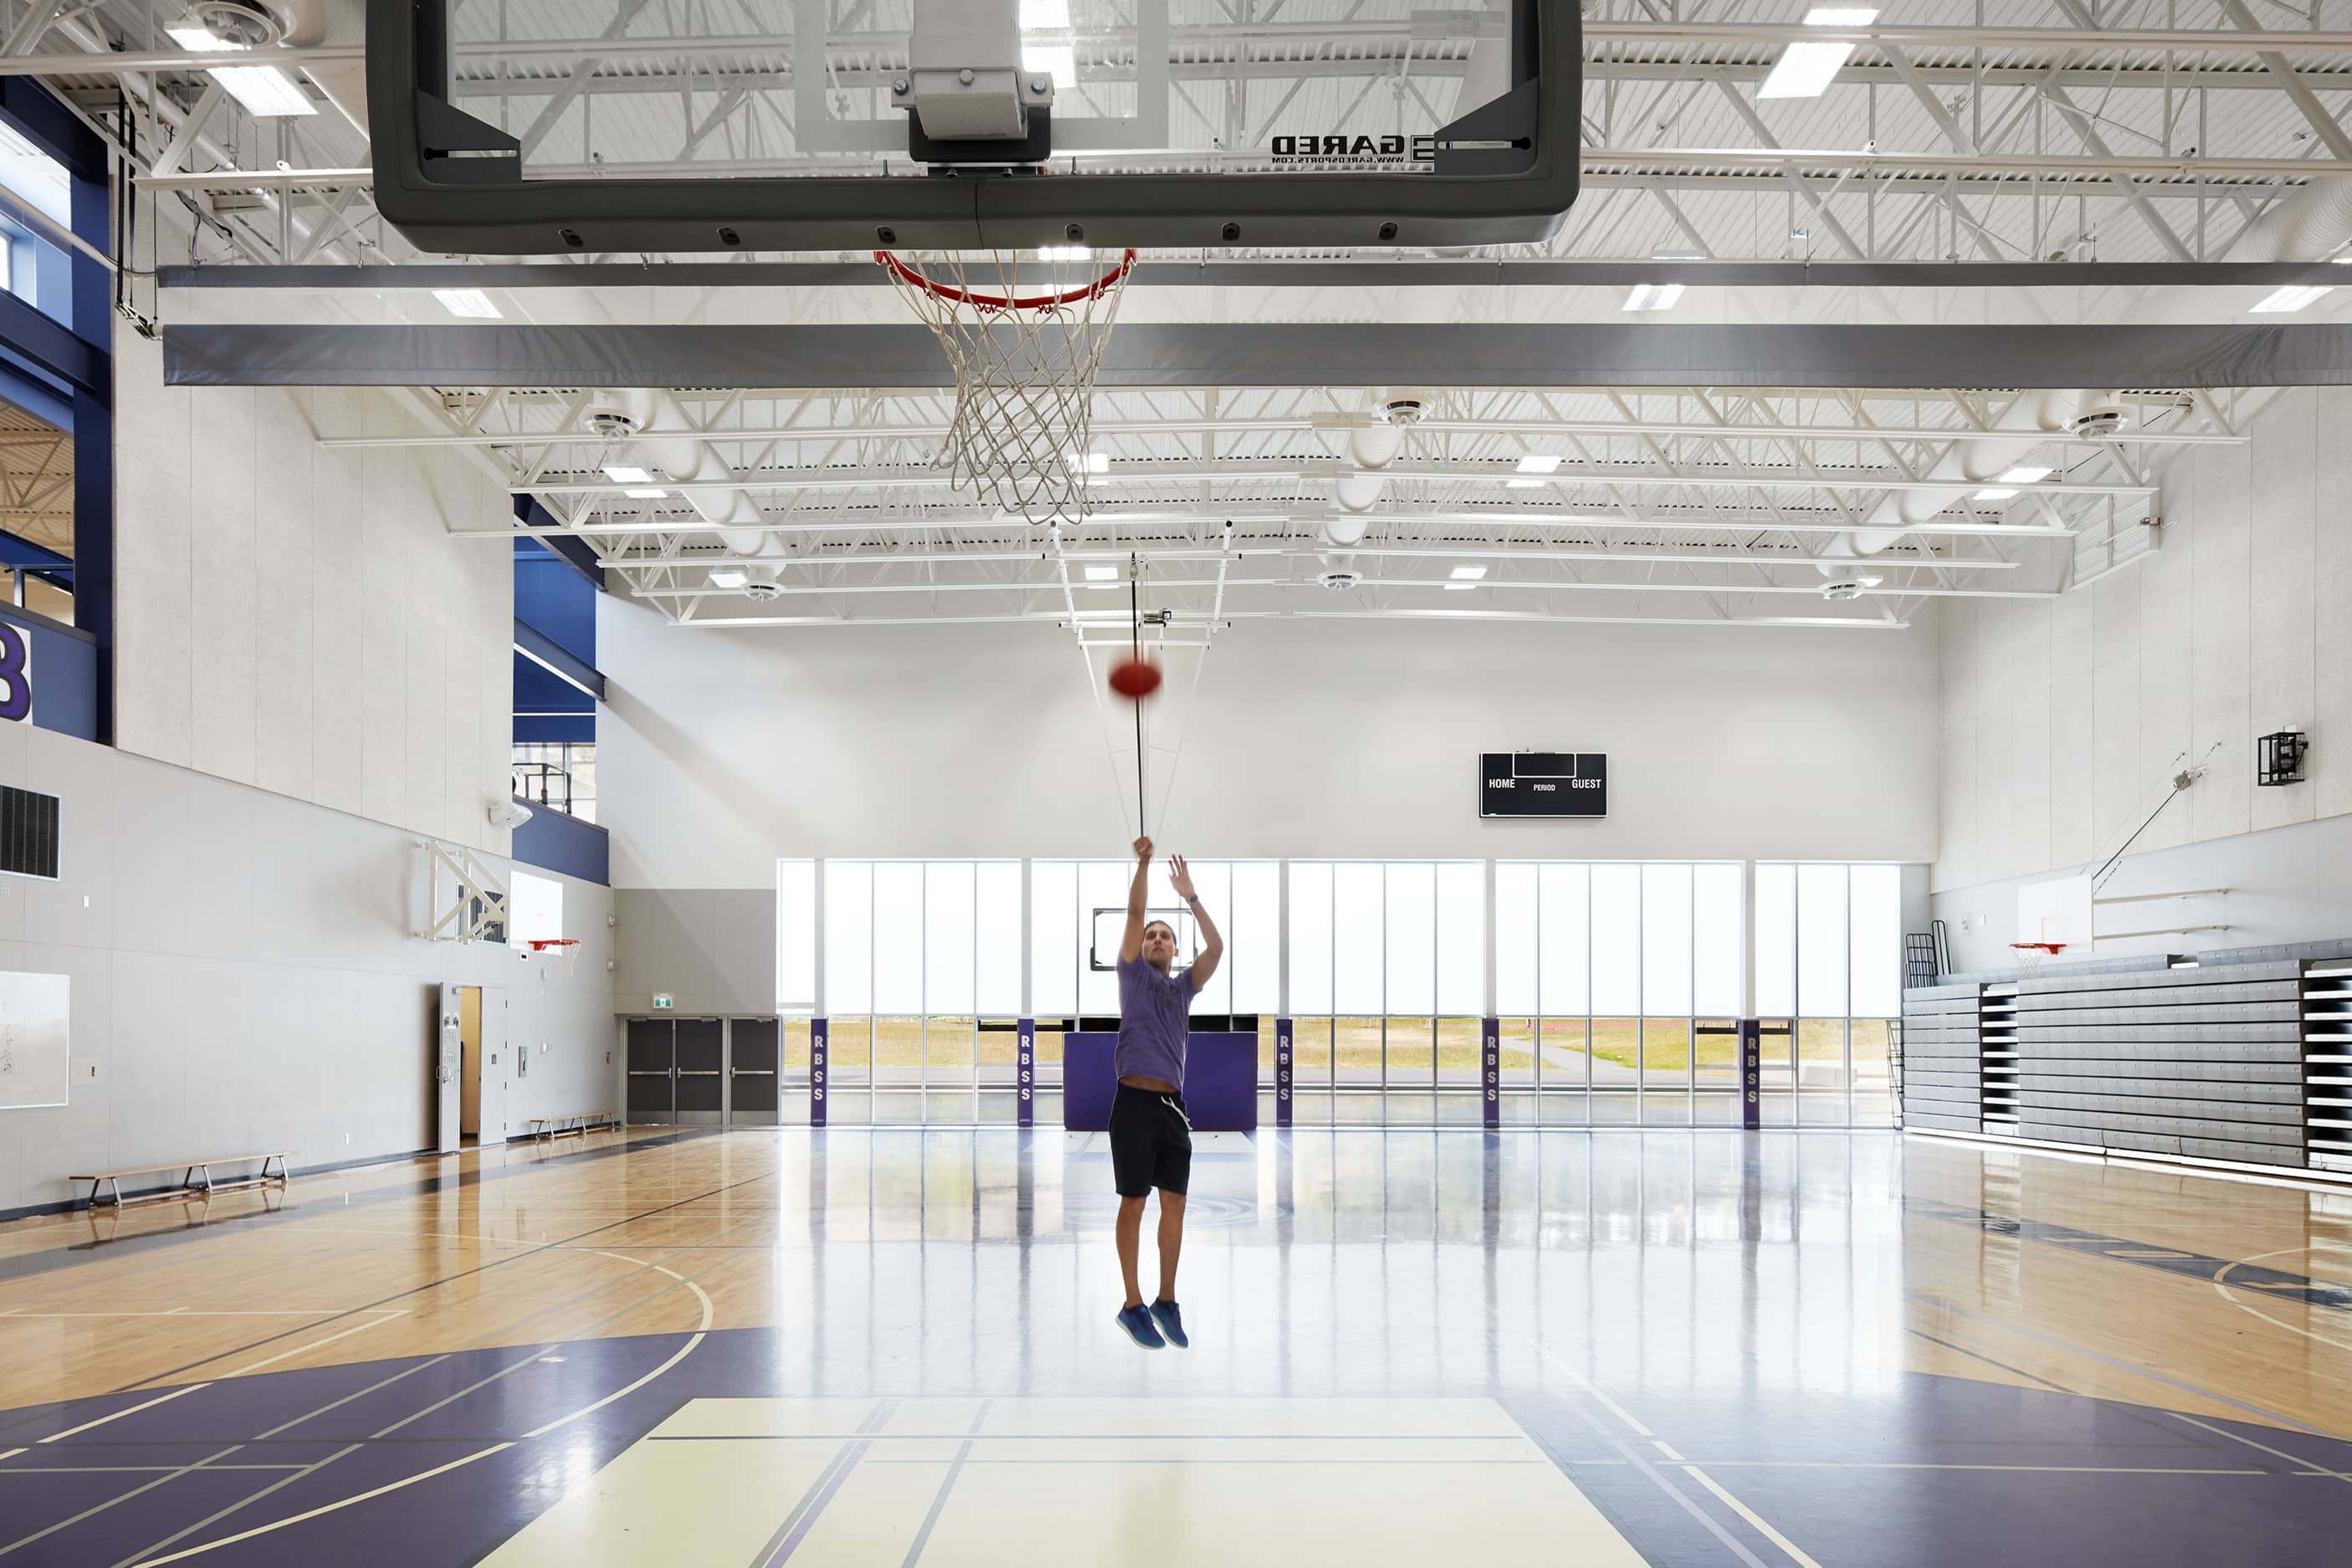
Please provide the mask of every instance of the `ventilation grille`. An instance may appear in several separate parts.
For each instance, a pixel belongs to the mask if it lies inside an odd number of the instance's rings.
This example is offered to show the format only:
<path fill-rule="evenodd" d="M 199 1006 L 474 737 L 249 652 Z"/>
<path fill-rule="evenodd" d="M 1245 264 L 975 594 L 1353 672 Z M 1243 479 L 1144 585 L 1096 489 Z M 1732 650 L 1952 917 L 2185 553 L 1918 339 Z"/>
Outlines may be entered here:
<path fill-rule="evenodd" d="M 59 797 L 0 784 L 0 872 L 56 880 L 59 875 Z"/>

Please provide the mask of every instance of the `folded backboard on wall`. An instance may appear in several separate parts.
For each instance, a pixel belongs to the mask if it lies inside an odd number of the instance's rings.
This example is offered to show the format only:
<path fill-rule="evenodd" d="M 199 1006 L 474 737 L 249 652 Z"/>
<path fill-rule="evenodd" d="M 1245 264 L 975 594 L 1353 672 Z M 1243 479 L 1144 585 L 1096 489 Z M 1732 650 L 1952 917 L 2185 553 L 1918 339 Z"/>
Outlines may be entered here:
<path fill-rule="evenodd" d="M 65 1105 L 68 1097 L 68 976 L 56 974 L 0 972 L 0 1110 Z"/>

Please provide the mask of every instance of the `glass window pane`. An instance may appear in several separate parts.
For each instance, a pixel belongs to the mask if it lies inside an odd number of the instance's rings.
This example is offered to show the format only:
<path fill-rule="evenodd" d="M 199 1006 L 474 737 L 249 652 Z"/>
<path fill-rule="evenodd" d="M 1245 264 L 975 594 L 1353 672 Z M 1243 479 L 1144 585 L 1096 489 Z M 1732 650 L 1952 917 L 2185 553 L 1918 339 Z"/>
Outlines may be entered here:
<path fill-rule="evenodd" d="M 922 1010 L 924 941 L 923 903 L 923 868 L 919 862 L 878 862 L 874 865 L 874 920 L 873 953 L 875 1012 L 915 1016 Z M 877 1047 L 877 1061 L 887 1058 L 898 1066 L 898 1057 Z M 893 1050 L 905 1044 L 894 1037 Z"/>
<path fill-rule="evenodd" d="M 1528 862 L 1498 862 L 1495 868 L 1495 922 L 1496 1005 L 1505 1016 L 1533 1016 L 1539 1010 L 1537 982 L 1537 867 Z"/>
<path fill-rule="evenodd" d="M 1344 1012 L 1378 1014 L 1381 1010 L 1383 992 L 1382 958 L 1384 933 L 1384 868 L 1379 863 L 1344 862 L 1333 866 L 1333 1006 Z"/>
<path fill-rule="evenodd" d="M 868 1015 L 872 1008 L 871 963 L 873 867 L 867 862 L 828 860 L 824 868 L 824 1009 L 835 1017 Z"/>
<path fill-rule="evenodd" d="M 1856 1017 L 1888 1018 L 1899 1016 L 1902 951 L 1899 867 L 1859 864 L 1851 868 L 1850 939 L 1852 1011 Z"/>
<path fill-rule="evenodd" d="M 1582 864 L 1549 863 L 1539 867 L 1538 918 L 1539 1010 L 1546 1016 L 1584 1016 L 1590 1011 L 1590 868 Z"/>
<path fill-rule="evenodd" d="M 1641 906 L 1641 868 L 1631 865 L 1596 865 L 1591 868 L 1591 899 L 1592 1005 L 1595 1012 L 1632 1015 L 1639 1011 Z M 1633 1050 L 1630 1031 L 1625 1048 L 1630 1061 Z"/>
<path fill-rule="evenodd" d="M 806 1014 L 814 1012 L 816 996 L 816 952 L 815 865 L 812 859 L 784 859 L 778 861 L 776 984 L 776 1005 L 780 1013 Z"/>
<path fill-rule="evenodd" d="M 1687 1016 L 1691 1009 L 1692 980 L 1692 876 L 1689 865 L 1648 865 L 1642 868 L 1643 889 L 1643 1010 L 1654 1016 Z"/>
<path fill-rule="evenodd" d="M 929 862 L 925 868 L 926 974 L 923 1009 L 932 1015 L 969 1016 L 974 1007 L 975 868 L 970 861 Z"/>
<path fill-rule="evenodd" d="M 976 868 L 977 893 L 975 1005 L 982 1014 L 996 1016 L 1017 1016 L 1022 1009 L 1021 967 L 1021 865 L 1016 861 L 982 862 Z"/>
<path fill-rule="evenodd" d="M 1232 924 L 1230 865 L 1220 862 L 1198 862 L 1191 865 L 1195 889 L 1209 915 L 1229 940 Z M 1231 1013 L 1231 967 L 1222 962 L 1206 986 L 1199 990 L 1195 1011 L 1209 1014 Z M 1195 921 L 1188 910 L 1179 917 L 1180 963 L 1189 963 L 1194 960 L 1201 940 Z"/>
<path fill-rule="evenodd" d="M 1037 1016 L 1066 1016 L 1076 1009 L 1077 967 L 1084 961 L 1079 950 L 1076 865 L 1067 861 L 1037 861 L 1031 864 L 1031 1005 Z"/>
<path fill-rule="evenodd" d="M 1094 938 L 1096 909 L 1124 910 L 1134 867 L 1132 860 L 1081 862 L 1078 868 L 1080 926 L 1076 937 L 1079 977 L 1079 1011 L 1084 1015 L 1099 1016 L 1115 1016 L 1118 1010 L 1115 949 L 1098 954 L 1103 969 L 1096 971 L 1087 958 Z"/>
<path fill-rule="evenodd" d="M 1797 868 L 1798 1008 L 1801 1016 L 1811 1017 L 1843 1017 L 1847 1011 L 1847 969 L 1848 949 L 1846 927 L 1847 869 L 1843 865 L 1802 865 Z"/>
<path fill-rule="evenodd" d="M 1419 1015 L 1432 1014 L 1435 1005 L 1435 868 L 1430 863 L 1391 863 L 1385 868 L 1385 976 L 1387 1005 L 1397 1011 Z M 1428 1053 L 1424 1047 L 1418 1055 L 1425 1060 Z"/>
<path fill-rule="evenodd" d="M 1437 867 L 1437 932 L 1438 970 L 1436 1007 L 1440 1013 L 1465 1017 L 1482 1017 L 1486 1009 L 1486 868 L 1482 862 L 1448 862 Z"/>
<path fill-rule="evenodd" d="M 1294 1016 L 1327 1015 L 1332 1011 L 1332 910 L 1333 867 L 1324 862 L 1292 862 L 1286 868 L 1289 880 L 1288 924 L 1289 1006 Z"/>
<path fill-rule="evenodd" d="M 1233 868 L 1232 927 L 1225 931 L 1233 978 L 1232 1005 L 1235 1012 L 1255 1013 L 1270 1019 L 1280 1008 L 1280 868 L 1278 862 L 1265 860 L 1237 863 Z"/>
<path fill-rule="evenodd" d="M 1759 864 L 1755 867 L 1756 970 L 1757 1017 L 1788 1017 L 1795 1014 L 1795 867 L 1786 864 Z"/>
<path fill-rule="evenodd" d="M 1742 868 L 1737 864 L 1702 864 L 1694 868 L 1693 910 L 1696 980 L 1692 1006 L 1699 1014 L 1726 1018 L 1743 1016 L 1745 955 L 1742 945 Z"/>

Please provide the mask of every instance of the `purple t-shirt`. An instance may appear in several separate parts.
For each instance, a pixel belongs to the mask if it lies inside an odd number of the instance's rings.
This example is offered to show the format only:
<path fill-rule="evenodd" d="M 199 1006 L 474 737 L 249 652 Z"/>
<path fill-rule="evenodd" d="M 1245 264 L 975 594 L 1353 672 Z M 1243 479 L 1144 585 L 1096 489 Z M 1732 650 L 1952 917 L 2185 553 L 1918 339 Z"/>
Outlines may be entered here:
<path fill-rule="evenodd" d="M 1189 1010 L 1195 992 L 1190 968 L 1164 976 L 1141 957 L 1121 960 L 1118 965 L 1121 1021 L 1114 1064 L 1115 1078 L 1149 1077 L 1182 1088 L 1189 1025 Z"/>

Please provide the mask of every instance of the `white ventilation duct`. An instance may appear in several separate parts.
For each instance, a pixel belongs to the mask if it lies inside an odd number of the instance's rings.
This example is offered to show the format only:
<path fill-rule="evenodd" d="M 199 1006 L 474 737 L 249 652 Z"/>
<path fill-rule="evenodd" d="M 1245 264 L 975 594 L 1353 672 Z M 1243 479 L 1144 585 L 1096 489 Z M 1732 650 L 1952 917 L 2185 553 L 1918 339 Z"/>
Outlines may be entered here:
<path fill-rule="evenodd" d="M 1350 427 L 1348 434 L 1348 456 L 1358 470 L 1336 481 L 1334 497 L 1340 510 L 1324 521 L 1320 531 L 1328 542 L 1348 547 L 1360 543 L 1370 527 L 1370 515 L 1386 492 L 1386 478 L 1381 473 L 1402 451 L 1407 428 L 1418 421 L 1427 397 L 1419 392 L 1393 389 L 1375 395 L 1376 410 L 1370 422 Z"/>
<path fill-rule="evenodd" d="M 1860 530 L 1832 541 L 1827 554 L 1870 554 L 1885 549 L 1906 531 L 1937 515 L 2053 437 L 2096 434 L 2122 427 L 2128 416 L 2109 392 L 2075 389 L 2021 393 L 1995 424 L 1996 430 L 2019 432 L 2016 439 L 1960 442 L 1922 479 L 1956 481 L 1948 488 L 1895 492 L 1880 502 Z M 2352 240 L 2352 176 L 2315 179 L 2249 228 L 2226 258 L 2233 261 L 2316 261 L 2329 258 Z"/>
<path fill-rule="evenodd" d="M 599 392 L 583 414 L 593 425 L 614 420 L 638 435 L 618 460 L 660 470 L 651 484 L 717 485 L 734 481 L 733 468 L 713 445 L 692 435 L 664 437 L 662 431 L 690 431 L 693 425 L 669 392 L 629 387 Z M 774 557 L 780 565 L 787 552 L 781 540 L 762 528 L 767 519 L 744 489 L 682 489 L 682 497 L 716 532 L 732 555 L 748 558 Z M 754 582 L 773 585 L 776 566 L 749 568 Z"/>

